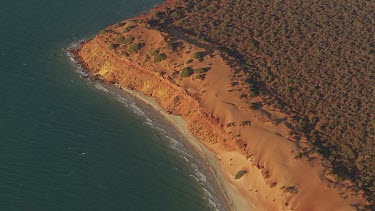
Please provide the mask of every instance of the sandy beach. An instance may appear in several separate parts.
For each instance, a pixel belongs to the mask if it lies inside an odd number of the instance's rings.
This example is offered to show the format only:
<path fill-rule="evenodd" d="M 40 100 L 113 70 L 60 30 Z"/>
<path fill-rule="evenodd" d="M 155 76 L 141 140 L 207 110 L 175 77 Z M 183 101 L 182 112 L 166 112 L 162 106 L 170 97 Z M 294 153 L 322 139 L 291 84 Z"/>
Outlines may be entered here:
<path fill-rule="evenodd" d="M 235 187 L 228 182 L 226 178 L 223 177 L 222 170 L 217 156 L 206 148 L 202 143 L 193 136 L 189 130 L 187 125 L 184 119 L 179 116 L 173 115 L 168 113 L 165 109 L 160 106 L 154 98 L 145 95 L 141 93 L 116 84 L 116 86 L 121 87 L 121 89 L 147 104 L 153 107 L 155 111 L 156 111 L 163 115 L 183 136 L 193 148 L 196 152 L 200 154 L 212 172 L 223 194 L 226 199 L 229 206 L 234 210 L 256 210 L 249 203 L 248 205 L 247 199 L 242 196 Z"/>

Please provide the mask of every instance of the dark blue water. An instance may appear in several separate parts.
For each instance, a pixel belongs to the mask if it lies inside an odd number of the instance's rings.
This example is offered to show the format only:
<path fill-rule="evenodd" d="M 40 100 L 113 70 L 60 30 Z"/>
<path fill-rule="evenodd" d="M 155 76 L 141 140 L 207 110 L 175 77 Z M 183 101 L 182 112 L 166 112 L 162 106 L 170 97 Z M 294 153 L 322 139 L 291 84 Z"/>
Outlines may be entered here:
<path fill-rule="evenodd" d="M 185 152 L 191 153 L 169 136 L 181 141 L 179 136 L 156 115 L 152 117 L 152 124 L 135 106 L 134 102 L 120 98 L 117 94 L 110 94 L 97 89 L 94 84 L 80 78 L 62 50 L 72 42 L 93 35 L 106 26 L 147 11 L 162 0 L 156 0 L 63 0 L 0 0 L 0 189 L 0 210 L 32 211 L 53 210 L 197 210 L 210 210 L 209 198 L 204 188 L 213 192 L 198 172 L 199 162 Z M 167 130 L 161 132 L 153 128 L 157 124 Z"/>

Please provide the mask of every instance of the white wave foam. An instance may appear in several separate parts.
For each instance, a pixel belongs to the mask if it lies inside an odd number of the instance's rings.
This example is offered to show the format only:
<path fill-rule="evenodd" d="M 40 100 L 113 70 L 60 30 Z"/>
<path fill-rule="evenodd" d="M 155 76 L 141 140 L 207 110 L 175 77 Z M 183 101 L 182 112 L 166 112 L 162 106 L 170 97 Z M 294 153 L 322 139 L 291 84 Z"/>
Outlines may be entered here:
<path fill-rule="evenodd" d="M 79 40 L 79 41 L 71 43 L 64 51 L 65 55 L 67 55 L 71 62 L 75 68 L 75 71 L 81 75 L 82 77 L 86 78 L 90 75 L 88 73 L 82 66 L 76 58 L 73 52 L 74 50 L 78 49 L 81 45 L 81 43 L 85 40 Z"/>
<path fill-rule="evenodd" d="M 200 181 L 207 182 L 207 178 L 206 175 L 205 175 L 201 172 L 198 170 L 197 169 L 196 174 Z"/>
<path fill-rule="evenodd" d="M 219 211 L 219 210 L 216 203 L 212 200 L 210 198 L 206 199 L 208 200 L 209 207 L 210 205 L 215 211 Z"/>
<path fill-rule="evenodd" d="M 172 145 L 170 146 L 178 147 L 176 146 L 183 147 L 183 145 L 175 139 L 171 137 L 166 135 L 165 137 L 170 141 L 168 142 Z"/>
<path fill-rule="evenodd" d="M 123 103 L 126 107 L 128 107 L 130 103 L 131 102 L 127 99 L 118 94 L 117 94 L 116 98 L 119 102 Z"/>
<path fill-rule="evenodd" d="M 205 196 L 208 201 L 209 205 L 215 210 L 219 211 L 219 207 L 221 207 L 221 204 L 219 203 L 217 203 L 214 201 L 216 198 L 212 193 L 205 188 L 202 188 L 204 192 Z"/>
<path fill-rule="evenodd" d="M 146 116 L 146 118 L 144 124 L 148 125 L 150 127 L 161 134 L 164 135 L 168 133 L 167 131 L 157 126 L 155 126 L 153 120 L 152 120 Z"/>
<path fill-rule="evenodd" d="M 95 83 L 95 88 L 101 91 L 103 91 L 109 93 L 110 91 L 101 85 L 97 83 L 96 85 Z"/>
<path fill-rule="evenodd" d="M 145 121 L 147 122 L 143 122 L 151 128 L 154 129 L 155 127 L 152 123 Z"/>
<path fill-rule="evenodd" d="M 201 172 L 196 164 L 192 163 L 191 162 L 190 167 L 194 170 L 195 174 L 199 180 L 199 181 L 203 182 L 207 182 L 207 178 L 206 175 Z"/>
<path fill-rule="evenodd" d="M 203 189 L 206 196 L 210 198 L 214 197 L 213 196 L 212 193 L 205 188 L 201 188 Z"/>
<path fill-rule="evenodd" d="M 167 131 L 159 127 L 155 127 L 155 131 L 156 129 L 159 133 L 163 134 L 167 134 Z"/>
<path fill-rule="evenodd" d="M 186 156 L 180 155 L 180 157 L 182 157 L 186 162 L 190 162 L 190 161 Z"/>
<path fill-rule="evenodd" d="M 188 151 L 183 144 L 178 141 L 177 140 L 166 135 L 165 134 L 165 138 L 167 138 L 169 142 L 171 148 L 178 152 L 179 154 L 184 156 L 188 158 L 194 158 L 194 156 L 192 156 L 192 155 L 188 153 Z"/>
<path fill-rule="evenodd" d="M 130 107 L 131 107 L 133 112 L 137 115 L 143 117 L 147 117 L 145 113 L 139 108 L 134 104 L 131 104 Z"/>
<path fill-rule="evenodd" d="M 147 122 L 152 123 L 153 121 L 149 118 L 147 116 L 146 120 Z M 163 130 L 164 132 L 164 130 L 160 128 L 160 130 Z"/>
<path fill-rule="evenodd" d="M 194 178 L 199 182 L 199 179 L 194 175 L 192 174 L 190 174 L 188 175 Z"/>

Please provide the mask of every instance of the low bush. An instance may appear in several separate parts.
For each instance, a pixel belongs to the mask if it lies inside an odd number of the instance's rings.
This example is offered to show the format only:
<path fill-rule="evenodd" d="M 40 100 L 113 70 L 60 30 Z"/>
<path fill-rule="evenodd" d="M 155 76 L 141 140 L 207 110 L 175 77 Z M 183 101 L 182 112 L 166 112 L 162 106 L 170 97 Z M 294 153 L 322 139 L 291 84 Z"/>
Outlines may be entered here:
<path fill-rule="evenodd" d="M 177 49 L 176 44 L 177 43 L 167 43 L 167 48 L 171 50 L 171 51 L 175 51 Z"/>
<path fill-rule="evenodd" d="M 113 29 L 119 28 L 120 27 L 124 25 L 123 23 L 118 23 L 114 25 L 113 24 Z"/>
<path fill-rule="evenodd" d="M 249 97 L 255 97 L 259 96 L 259 92 L 255 89 L 254 88 L 250 88 L 249 95 Z"/>
<path fill-rule="evenodd" d="M 206 76 L 206 74 L 198 74 L 196 77 L 197 79 L 204 80 Z"/>
<path fill-rule="evenodd" d="M 163 17 L 164 13 L 165 12 L 157 11 L 153 14 L 153 17 L 156 19 L 161 19 Z"/>
<path fill-rule="evenodd" d="M 193 60 L 194 59 L 191 59 L 187 60 L 186 64 L 190 64 Z"/>
<path fill-rule="evenodd" d="M 295 186 L 289 186 L 285 188 L 286 191 L 290 193 L 294 194 L 298 193 L 298 188 Z"/>
<path fill-rule="evenodd" d="M 196 52 L 193 54 L 193 58 L 196 59 L 198 59 L 199 60 L 203 58 L 203 53 L 201 52 Z"/>
<path fill-rule="evenodd" d="M 196 68 L 198 69 L 194 69 L 194 73 L 199 74 L 201 74 L 207 72 L 207 68 Z"/>
<path fill-rule="evenodd" d="M 184 68 L 183 68 L 180 76 L 182 77 L 182 78 L 191 76 L 193 73 L 193 69 L 190 67 L 186 67 Z"/>
<path fill-rule="evenodd" d="M 154 49 L 156 50 L 151 50 L 150 53 L 151 55 L 155 57 L 155 56 L 159 54 L 160 50 L 158 49 Z"/>
<path fill-rule="evenodd" d="M 294 158 L 296 159 L 300 159 L 306 154 L 304 153 L 305 152 L 299 151 L 295 154 Z"/>
<path fill-rule="evenodd" d="M 154 62 L 159 62 L 167 58 L 165 54 L 156 54 L 154 57 Z"/>
<path fill-rule="evenodd" d="M 117 48 L 119 46 L 117 44 L 111 43 L 113 44 L 109 44 L 108 47 L 109 50 L 113 50 Z"/>
<path fill-rule="evenodd" d="M 174 104 L 177 104 L 180 100 L 179 96 L 176 96 L 174 99 Z"/>
<path fill-rule="evenodd" d="M 132 43 L 134 44 L 130 45 L 129 50 L 130 53 L 137 53 L 140 48 L 140 44 L 138 43 Z"/>
<path fill-rule="evenodd" d="M 179 15 L 176 11 L 172 13 L 171 16 L 174 20 L 175 18 L 175 20 L 180 18 L 182 16 L 180 15 Z"/>
<path fill-rule="evenodd" d="M 117 44 L 123 43 L 125 40 L 126 39 L 122 36 L 121 36 L 117 38 L 116 41 Z"/>
<path fill-rule="evenodd" d="M 236 181 L 237 180 L 241 178 L 246 174 L 248 173 L 247 170 L 241 170 L 237 172 L 235 176 Z"/>
<path fill-rule="evenodd" d="M 133 42 L 134 41 L 134 37 L 129 37 L 125 39 L 122 43 L 122 44 L 127 45 Z"/>
<path fill-rule="evenodd" d="M 258 110 L 258 109 L 262 108 L 263 104 L 260 102 L 253 102 L 255 103 L 250 103 L 250 109 L 254 110 Z"/>
<path fill-rule="evenodd" d="M 128 32 L 135 27 L 133 26 L 128 26 L 124 28 L 123 33 L 127 33 Z"/>

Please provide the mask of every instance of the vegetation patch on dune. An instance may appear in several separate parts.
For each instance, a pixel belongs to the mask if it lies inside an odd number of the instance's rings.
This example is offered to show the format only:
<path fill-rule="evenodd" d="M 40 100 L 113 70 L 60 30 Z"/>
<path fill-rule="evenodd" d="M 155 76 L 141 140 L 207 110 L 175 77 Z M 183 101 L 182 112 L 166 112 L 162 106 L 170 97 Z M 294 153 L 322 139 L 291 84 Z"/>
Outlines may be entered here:
<path fill-rule="evenodd" d="M 244 175 L 248 173 L 248 171 L 246 170 L 241 170 L 237 172 L 235 176 L 235 178 L 236 180 L 241 179 Z"/>
<path fill-rule="evenodd" d="M 186 67 L 182 69 L 181 73 L 181 77 L 183 78 L 188 77 L 192 75 L 194 73 L 192 68 L 190 67 Z"/>

